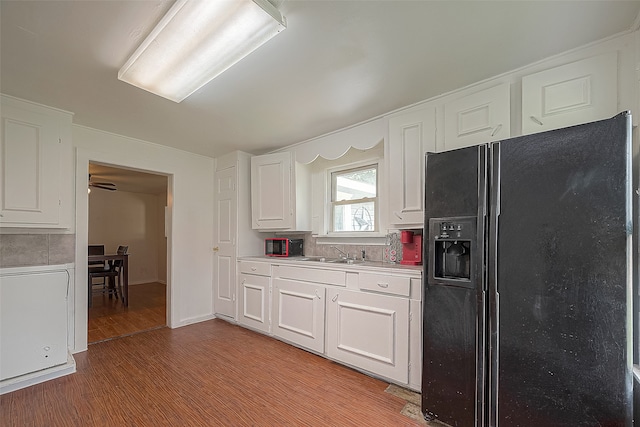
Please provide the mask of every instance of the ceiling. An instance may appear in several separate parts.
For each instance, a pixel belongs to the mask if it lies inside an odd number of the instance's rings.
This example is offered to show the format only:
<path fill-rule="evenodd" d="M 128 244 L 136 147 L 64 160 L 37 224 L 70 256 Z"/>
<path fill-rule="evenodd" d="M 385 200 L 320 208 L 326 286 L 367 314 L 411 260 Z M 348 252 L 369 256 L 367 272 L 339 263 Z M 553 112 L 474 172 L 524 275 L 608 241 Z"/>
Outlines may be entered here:
<path fill-rule="evenodd" d="M 115 185 L 110 187 L 122 192 L 142 193 L 166 196 L 167 192 L 168 181 L 167 176 L 142 172 L 121 168 L 117 168 L 105 165 L 94 163 L 89 163 L 90 182 L 95 183 L 110 183 Z M 92 187 L 92 191 L 102 191 L 110 193 L 112 191 L 101 189 L 96 187 Z"/>
<path fill-rule="evenodd" d="M 403 107 L 633 28 L 640 9 L 640 1 L 389 1 L 274 0 L 289 22 L 286 30 L 179 104 L 152 94 L 117 80 L 118 71 L 174 1 L 0 1 L 0 90 L 4 93 L 74 112 L 74 123 L 215 157 L 237 149 L 257 154 L 310 139 L 369 119 Z"/>

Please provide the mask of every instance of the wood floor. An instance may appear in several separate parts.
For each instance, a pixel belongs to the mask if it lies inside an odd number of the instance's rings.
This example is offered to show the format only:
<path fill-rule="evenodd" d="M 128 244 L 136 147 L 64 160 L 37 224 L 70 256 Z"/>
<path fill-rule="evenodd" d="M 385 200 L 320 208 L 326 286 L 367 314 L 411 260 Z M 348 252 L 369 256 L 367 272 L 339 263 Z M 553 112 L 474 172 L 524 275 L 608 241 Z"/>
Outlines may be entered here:
<path fill-rule="evenodd" d="M 88 321 L 88 343 L 93 343 L 138 332 L 166 326 L 166 285 L 159 283 L 136 284 L 129 287 L 129 307 L 124 307 L 120 299 L 109 299 L 107 295 L 99 294 L 93 294 L 92 306 L 89 310 Z"/>
<path fill-rule="evenodd" d="M 225 426 L 414 426 L 425 425 L 399 414 L 406 402 L 401 398 L 385 393 L 386 383 L 271 338 L 223 321 L 217 319 L 175 329 L 163 328 L 93 344 L 88 351 L 74 355 L 77 363 L 77 373 L 0 396 L 0 425 L 5 426 Z"/>

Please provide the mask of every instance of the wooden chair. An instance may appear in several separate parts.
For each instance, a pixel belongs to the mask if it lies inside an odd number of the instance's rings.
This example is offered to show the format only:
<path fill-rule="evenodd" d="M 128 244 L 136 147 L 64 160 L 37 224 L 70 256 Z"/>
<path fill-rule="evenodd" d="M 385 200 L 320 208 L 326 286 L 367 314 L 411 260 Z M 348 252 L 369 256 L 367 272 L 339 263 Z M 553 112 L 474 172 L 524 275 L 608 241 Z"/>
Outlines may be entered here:
<path fill-rule="evenodd" d="M 97 272 L 104 271 L 105 267 L 105 263 L 102 261 L 88 261 L 88 303 L 91 308 L 92 304 L 93 287 L 94 287 L 92 274 Z M 104 245 L 88 245 L 88 255 L 104 255 L 105 252 Z M 103 278 L 103 282 L 99 284 L 106 288 L 106 280 L 107 279 Z"/>
<path fill-rule="evenodd" d="M 89 300 L 89 307 L 91 307 L 91 300 L 93 292 L 93 279 L 100 277 L 105 281 L 102 288 L 97 292 L 108 293 L 110 300 L 114 294 L 117 300 L 119 293 L 122 297 L 121 281 L 122 282 L 122 260 L 112 260 L 101 269 L 97 268 L 89 271 L 89 287 L 90 291 Z M 128 246 L 119 246 L 116 254 L 121 255 L 127 254 L 128 250 Z"/>
<path fill-rule="evenodd" d="M 88 255 L 104 255 L 104 245 L 88 245 Z M 104 269 L 104 263 L 101 261 L 92 261 L 88 262 L 89 272 L 94 271 Z"/>
<path fill-rule="evenodd" d="M 119 292 L 120 296 L 124 299 L 123 291 L 122 287 L 123 261 L 121 260 L 114 260 L 109 262 L 110 269 L 117 271 L 117 275 L 115 276 L 117 279 L 117 292 Z M 128 246 L 124 246 L 120 245 L 116 252 L 119 255 L 126 255 L 128 252 Z"/>

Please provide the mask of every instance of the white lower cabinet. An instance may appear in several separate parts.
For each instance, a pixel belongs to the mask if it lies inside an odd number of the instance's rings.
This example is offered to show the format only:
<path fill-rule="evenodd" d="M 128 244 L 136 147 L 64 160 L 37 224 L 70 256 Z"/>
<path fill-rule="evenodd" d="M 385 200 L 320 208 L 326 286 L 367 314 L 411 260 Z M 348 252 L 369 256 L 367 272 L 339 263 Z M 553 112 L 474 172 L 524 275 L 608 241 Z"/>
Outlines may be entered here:
<path fill-rule="evenodd" d="M 408 383 L 409 367 L 409 299 L 338 289 L 327 289 L 327 348 L 326 353 L 328 357 L 399 382 L 404 384 Z"/>
<path fill-rule="evenodd" d="M 273 278 L 273 335 L 300 346 L 319 353 L 324 352 L 325 327 L 325 287 L 321 285 L 278 278 Z"/>
<path fill-rule="evenodd" d="M 270 276 L 262 276 L 240 272 L 238 278 L 239 284 L 238 297 L 238 323 L 259 331 L 270 333 L 270 309 L 269 297 L 270 295 Z"/>
<path fill-rule="evenodd" d="M 238 323 L 362 371 L 420 391 L 421 381 L 421 281 L 420 272 L 395 269 L 340 267 L 321 268 L 294 261 L 279 261 L 273 265 L 267 260 L 244 259 L 238 263 Z"/>

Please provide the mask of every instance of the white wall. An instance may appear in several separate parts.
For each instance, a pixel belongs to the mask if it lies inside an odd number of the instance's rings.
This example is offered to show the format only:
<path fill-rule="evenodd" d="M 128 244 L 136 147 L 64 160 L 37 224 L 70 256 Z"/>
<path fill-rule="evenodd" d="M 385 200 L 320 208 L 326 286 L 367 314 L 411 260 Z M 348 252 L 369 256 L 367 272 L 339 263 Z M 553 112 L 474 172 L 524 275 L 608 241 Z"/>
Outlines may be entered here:
<path fill-rule="evenodd" d="M 170 327 L 177 327 L 213 318 L 212 291 L 213 263 L 212 259 L 213 235 L 213 189 L 214 159 L 155 144 L 81 126 L 73 125 L 73 142 L 76 149 L 76 283 L 74 295 L 75 312 L 73 338 L 73 352 L 87 350 L 87 275 L 86 268 L 88 236 L 88 161 L 167 175 L 168 183 L 169 226 L 167 279 L 168 291 L 168 323 Z"/>
<path fill-rule="evenodd" d="M 104 244 L 106 253 L 115 253 L 119 245 L 129 246 L 129 284 L 147 283 L 160 281 L 160 264 L 166 257 L 166 244 L 162 244 L 164 239 L 164 201 L 160 195 L 128 192 L 122 191 L 107 191 L 94 188 L 89 196 L 89 244 Z M 166 281 L 166 265 L 164 268 L 162 281 Z"/>

